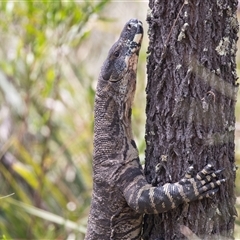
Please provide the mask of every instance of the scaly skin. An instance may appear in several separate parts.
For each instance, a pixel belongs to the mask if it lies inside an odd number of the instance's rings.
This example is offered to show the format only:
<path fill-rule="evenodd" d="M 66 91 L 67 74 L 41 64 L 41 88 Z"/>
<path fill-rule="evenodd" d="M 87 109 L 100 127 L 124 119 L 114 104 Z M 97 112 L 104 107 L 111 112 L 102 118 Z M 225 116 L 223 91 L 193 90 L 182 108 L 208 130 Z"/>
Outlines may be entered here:
<path fill-rule="evenodd" d="M 139 162 L 138 151 L 132 135 L 131 122 L 131 108 L 135 91 L 138 56 L 143 35 L 142 23 L 136 19 L 131 19 L 124 27 L 119 39 L 111 48 L 101 70 L 98 82 L 95 100 L 94 152 L 93 171 L 93 187 L 92 200 L 88 223 L 87 233 L 85 237 L 86 240 L 132 239 L 141 239 L 142 221 L 144 213 L 153 214 L 164 212 L 174 208 L 185 202 L 188 202 L 214 195 L 221 183 L 225 181 L 224 179 L 218 180 L 217 176 L 221 171 L 214 171 L 213 167 L 209 164 L 201 171 L 197 175 L 193 176 L 193 169 L 191 166 L 183 179 L 176 183 L 172 184 L 168 183 L 162 186 L 154 187 L 146 181 L 142 168 Z"/>

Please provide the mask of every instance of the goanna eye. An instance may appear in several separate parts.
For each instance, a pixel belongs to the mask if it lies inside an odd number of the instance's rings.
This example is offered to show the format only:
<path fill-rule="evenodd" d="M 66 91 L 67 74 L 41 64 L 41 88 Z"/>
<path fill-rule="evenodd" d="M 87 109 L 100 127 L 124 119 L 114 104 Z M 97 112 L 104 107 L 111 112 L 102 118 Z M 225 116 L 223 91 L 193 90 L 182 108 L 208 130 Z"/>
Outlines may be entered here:
<path fill-rule="evenodd" d="M 120 53 L 120 51 L 116 51 L 115 50 L 114 55 L 116 58 L 119 57 Z"/>

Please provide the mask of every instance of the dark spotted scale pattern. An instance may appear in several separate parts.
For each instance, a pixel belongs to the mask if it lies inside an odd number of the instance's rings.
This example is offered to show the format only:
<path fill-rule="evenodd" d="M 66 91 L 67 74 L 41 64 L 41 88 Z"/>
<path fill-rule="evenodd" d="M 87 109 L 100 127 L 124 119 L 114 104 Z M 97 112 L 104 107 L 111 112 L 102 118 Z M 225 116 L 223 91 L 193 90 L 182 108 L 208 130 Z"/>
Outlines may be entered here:
<path fill-rule="evenodd" d="M 187 170 L 185 176 L 178 182 L 172 184 L 168 183 L 162 186 L 154 187 L 146 181 L 142 168 L 139 162 L 138 151 L 132 135 L 131 122 L 131 108 L 135 91 L 138 56 L 143 35 L 142 23 L 136 19 L 131 19 L 125 25 L 118 41 L 112 46 L 100 72 L 96 93 L 95 102 L 94 148 L 93 159 L 93 189 L 91 207 L 88 222 L 87 232 L 85 238 L 87 240 L 132 239 L 141 239 L 143 214 L 154 214 L 164 212 L 174 208 L 182 203 L 191 201 L 205 197 L 211 197 L 217 190 L 219 185 L 226 180 L 218 178 L 221 171 L 215 171 L 211 165 L 209 164 L 195 176 L 192 166 Z"/>

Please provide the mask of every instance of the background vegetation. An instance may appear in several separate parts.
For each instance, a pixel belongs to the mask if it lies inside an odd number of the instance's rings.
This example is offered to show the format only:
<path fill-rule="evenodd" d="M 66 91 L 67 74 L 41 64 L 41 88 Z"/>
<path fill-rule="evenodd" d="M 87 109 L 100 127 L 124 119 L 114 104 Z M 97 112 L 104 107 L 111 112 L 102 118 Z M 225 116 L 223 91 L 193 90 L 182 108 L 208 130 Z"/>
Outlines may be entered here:
<path fill-rule="evenodd" d="M 107 0 L 85 2 L 73 1 L 32 1 L 0 1 L 0 8 L 0 150 L 0 239 L 83 239 L 85 231 L 91 195 L 92 179 L 91 169 L 92 163 L 93 103 L 97 77 L 101 66 L 111 45 L 116 39 L 124 23 L 132 17 L 136 17 L 145 22 L 147 11 L 147 2 L 115 2 L 111 3 Z M 144 160 L 145 84 L 145 72 L 147 41 L 147 35 L 145 37 L 139 61 L 138 85 L 133 112 L 134 122 L 134 132 L 140 151 L 141 160 Z M 236 111 L 237 122 L 236 127 L 236 158 L 238 165 L 240 161 L 240 105 L 238 101 Z M 239 230 L 240 218 L 236 222 L 236 237 L 240 238 Z M 237 187 L 237 196 L 240 196 L 239 172 L 238 170 Z M 237 207 L 240 207 L 240 198 L 237 197 Z"/>

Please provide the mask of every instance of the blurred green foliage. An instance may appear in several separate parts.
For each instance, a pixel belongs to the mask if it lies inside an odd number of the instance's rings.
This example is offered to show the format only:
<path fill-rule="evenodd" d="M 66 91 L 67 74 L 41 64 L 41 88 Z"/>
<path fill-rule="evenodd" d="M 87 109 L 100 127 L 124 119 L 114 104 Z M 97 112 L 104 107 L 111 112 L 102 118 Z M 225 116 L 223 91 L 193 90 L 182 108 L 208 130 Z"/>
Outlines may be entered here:
<path fill-rule="evenodd" d="M 29 0 L 27 1 L 0 1 L 0 8 L 0 124 L 0 207 L 0 239 L 83 239 L 85 231 L 91 195 L 92 181 L 92 146 L 93 124 L 93 110 L 95 75 L 97 70 L 86 52 L 91 51 L 88 42 L 97 18 L 101 24 L 114 19 L 106 19 L 102 13 L 109 4 L 109 0 L 91 1 Z M 137 93 L 133 110 L 134 119 L 133 130 L 142 157 L 144 150 L 145 94 L 143 97 L 144 81 L 138 81 Z M 138 73 L 141 79 L 145 77 L 146 51 L 146 45 L 144 45 L 140 55 Z M 96 49 L 104 48 L 104 39 L 96 38 L 91 56 L 100 56 Z M 237 119 L 240 121 L 239 102 L 236 109 Z M 119 5 L 115 4 L 113 14 L 117 11 L 121 12 Z M 236 237 L 238 236 L 240 221 L 238 217 Z M 237 186 L 237 194 L 240 195 L 238 175 Z M 91 66 L 91 72 L 87 69 L 86 62 Z M 235 149 L 238 162 L 239 150 Z M 237 133 L 236 144 L 240 138 Z M 116 28 L 117 35 L 121 29 Z"/>
<path fill-rule="evenodd" d="M 59 1 L 41 1 L 0 1 L 0 8 L 1 13 L 0 18 L 0 99 L 1 103 L 0 116 L 0 140 L 2 163 L 0 167 L 0 192 L 2 197 L 14 192 L 13 196 L 0 199 L 1 203 L 0 214 L 0 239 L 4 234 L 5 239 L 68 239 L 82 239 L 84 235 L 92 184 L 91 170 L 92 152 L 93 110 L 94 91 L 91 78 L 85 73 L 84 66 L 75 60 L 81 46 L 91 32 L 90 19 L 96 18 L 108 1 L 104 0 L 95 2 Z"/>

